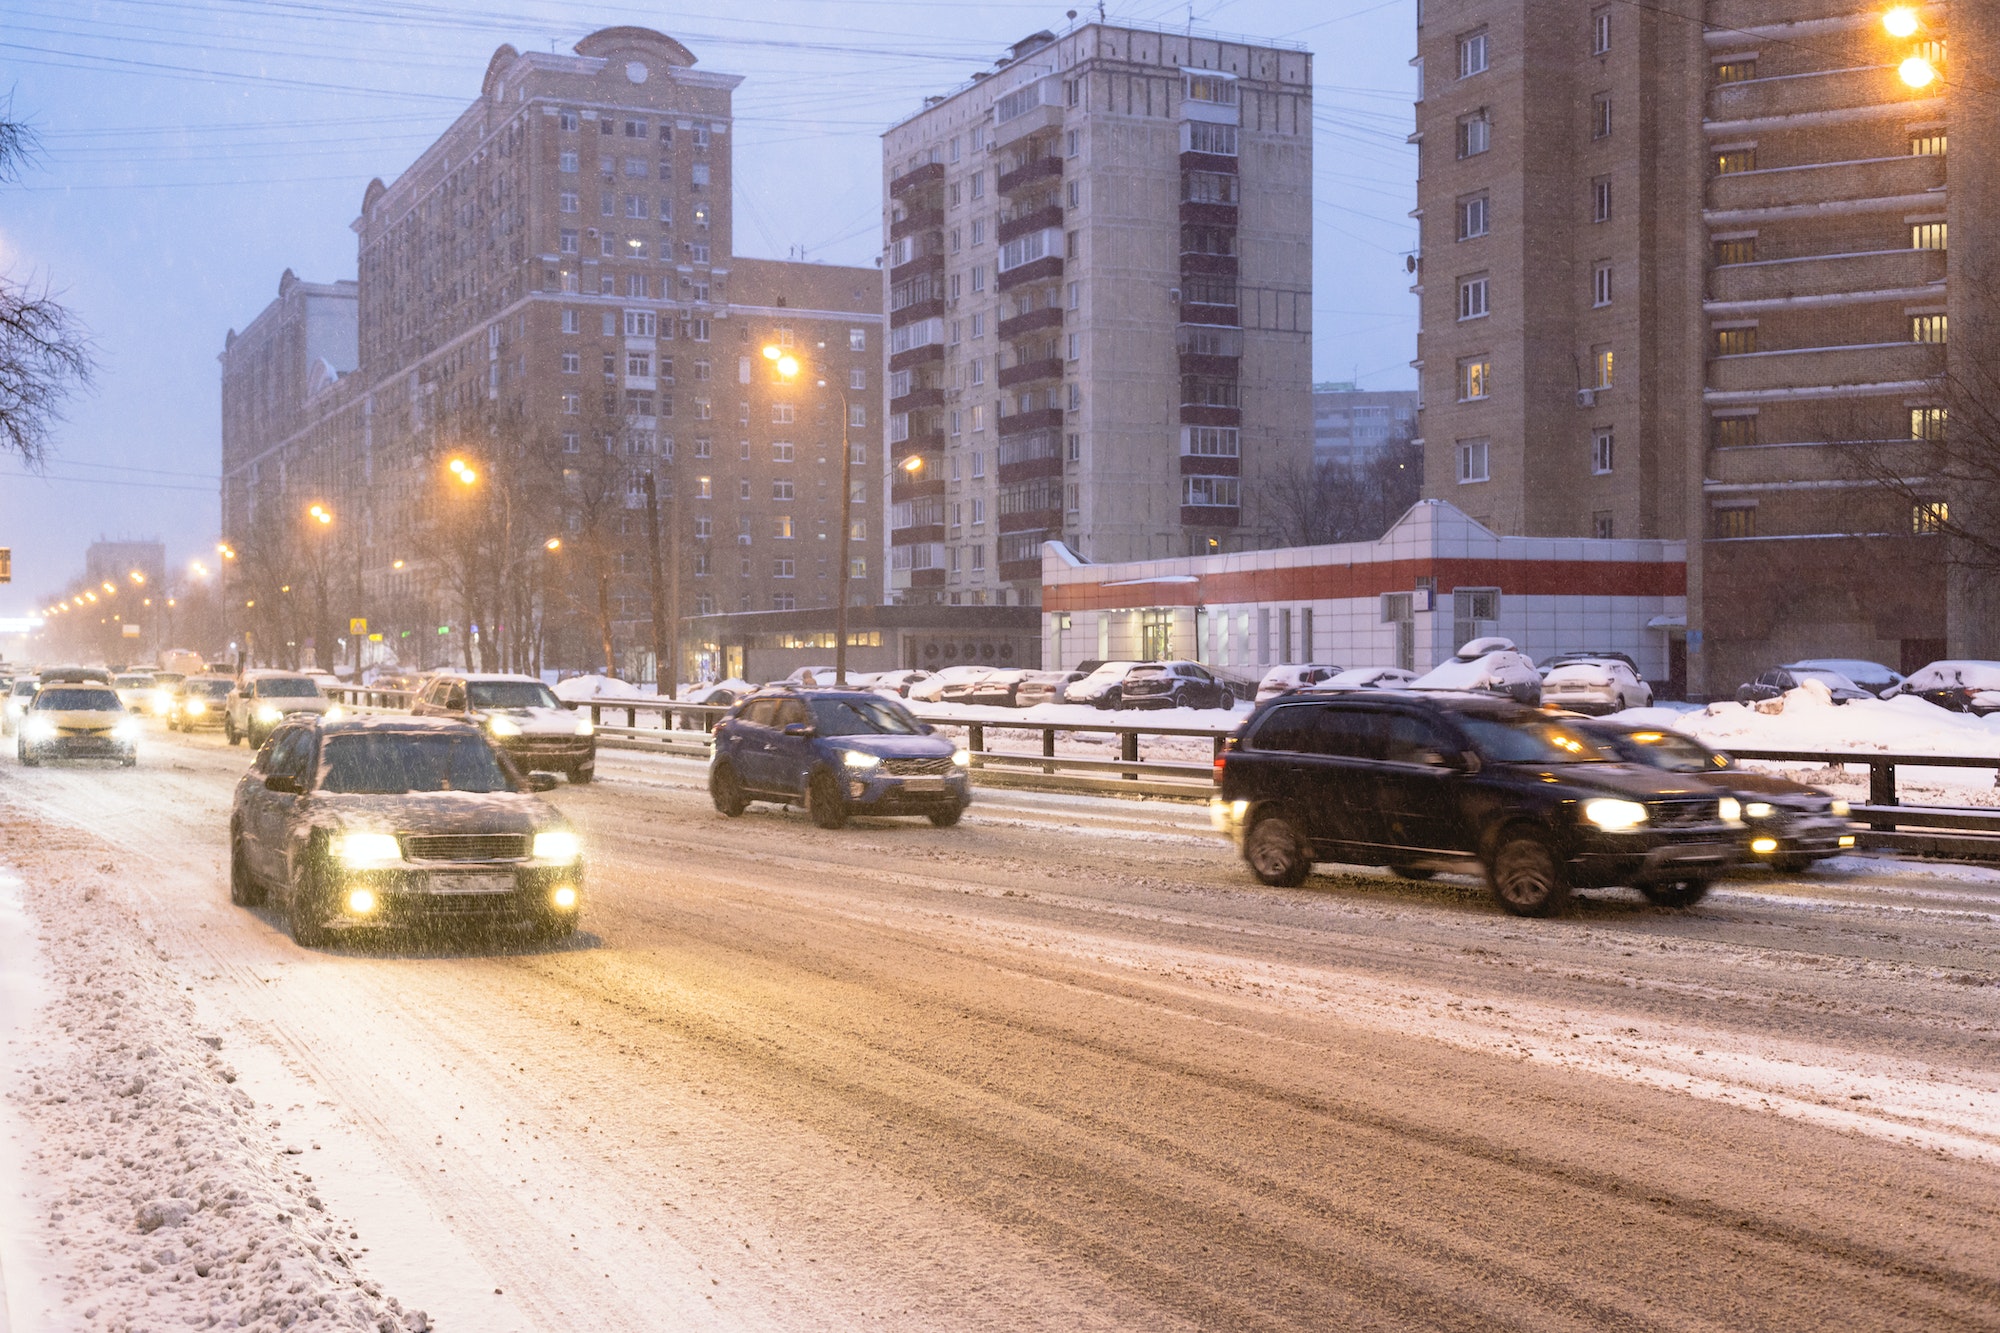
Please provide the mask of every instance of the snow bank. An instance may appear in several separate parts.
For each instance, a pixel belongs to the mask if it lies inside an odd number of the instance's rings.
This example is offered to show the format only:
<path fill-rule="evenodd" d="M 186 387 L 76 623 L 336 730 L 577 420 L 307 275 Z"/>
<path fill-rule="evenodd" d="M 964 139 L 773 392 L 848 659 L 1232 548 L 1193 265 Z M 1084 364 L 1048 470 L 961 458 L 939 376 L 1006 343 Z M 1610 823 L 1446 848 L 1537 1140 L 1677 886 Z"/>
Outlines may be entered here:
<path fill-rule="evenodd" d="M 1054 725 L 1083 726 L 1158 726 L 1172 728 L 1214 728 L 1230 732 L 1248 716 L 1253 704 L 1240 700 L 1233 709 L 1100 709 L 1086 704 L 1040 704 L 1027 708 L 937 703 L 912 703 L 912 709 L 929 720 L 956 724 L 968 722 L 996 723 L 1035 727 Z"/>
<path fill-rule="evenodd" d="M 1757 706 L 1720 701 L 1690 712 L 1660 708 L 1629 710 L 1613 715 L 1617 721 L 1679 730 L 1719 749 L 1815 750 L 1990 757 L 2000 758 L 2000 714 L 1982 718 L 1950 711 L 1906 694 L 1886 700 L 1857 700 L 1836 706 L 1812 683 Z"/>
<path fill-rule="evenodd" d="M 301 1145 L 281 1145 L 249 1096 L 236 1087 L 219 1038 L 198 1036 L 192 1004 L 134 913 L 112 900 L 110 860 L 90 869 L 93 848 L 9 818 L 0 853 L 24 870 L 24 904 L 39 924 L 49 993 L 25 1035 L 9 1097 L 35 1142 L 29 1166 L 47 1249 L 47 1292 L 67 1307 L 54 1327 L 85 1326 L 119 1331 L 217 1327 L 274 1330 L 296 1326 L 389 1333 L 424 1333 L 431 1325 L 421 1311 L 406 1311 L 356 1271 L 350 1226 L 327 1214 L 310 1178 L 291 1164 Z"/>
<path fill-rule="evenodd" d="M 552 687 L 558 698 L 572 702 L 585 702 L 607 700 L 652 699 L 657 697 L 653 690 L 610 677 L 598 675 L 579 675 L 560 681 Z"/>

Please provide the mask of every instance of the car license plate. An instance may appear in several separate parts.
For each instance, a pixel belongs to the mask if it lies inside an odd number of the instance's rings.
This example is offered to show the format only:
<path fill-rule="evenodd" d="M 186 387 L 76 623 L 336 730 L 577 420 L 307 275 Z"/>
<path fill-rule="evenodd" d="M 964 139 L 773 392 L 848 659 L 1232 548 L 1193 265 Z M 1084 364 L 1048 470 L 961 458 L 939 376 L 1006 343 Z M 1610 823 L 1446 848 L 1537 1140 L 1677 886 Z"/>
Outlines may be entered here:
<path fill-rule="evenodd" d="M 432 872 L 429 877 L 430 891 L 439 894 L 488 894 L 512 892 L 516 888 L 515 876 L 510 872 Z"/>
<path fill-rule="evenodd" d="M 925 777 L 911 777 L 903 779 L 902 787 L 905 791 L 924 792 L 938 792 L 944 790 L 946 780 L 941 777 L 929 776 Z"/>

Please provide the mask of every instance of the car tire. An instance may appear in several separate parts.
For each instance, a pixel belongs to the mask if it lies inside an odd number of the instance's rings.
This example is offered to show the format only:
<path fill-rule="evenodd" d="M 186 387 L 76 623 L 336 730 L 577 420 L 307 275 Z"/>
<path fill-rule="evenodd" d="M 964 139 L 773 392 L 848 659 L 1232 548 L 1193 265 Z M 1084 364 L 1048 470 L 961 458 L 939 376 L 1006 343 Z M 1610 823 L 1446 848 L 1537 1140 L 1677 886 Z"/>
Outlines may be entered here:
<path fill-rule="evenodd" d="M 844 794 L 840 788 L 839 781 L 831 772 L 822 769 L 812 774 L 807 783 L 807 804 L 808 812 L 815 825 L 823 829 L 833 830 L 842 828 L 847 823 L 848 815 Z"/>
<path fill-rule="evenodd" d="M 230 884 L 230 899 L 233 905 L 241 907 L 255 907 L 263 904 L 266 896 L 249 869 L 239 833 L 232 831 L 231 843 Z"/>
<path fill-rule="evenodd" d="M 40 766 L 41 760 L 32 748 L 24 744 L 17 746 L 17 760 L 23 767 L 33 767 Z"/>
<path fill-rule="evenodd" d="M 1687 879 L 1657 882 L 1639 886 L 1641 893 L 1652 903 L 1658 906 L 1676 909 L 1692 908 L 1706 896 L 1711 886 L 1710 881 L 1704 878 Z"/>
<path fill-rule="evenodd" d="M 1495 840 L 1486 867 L 1489 888 L 1502 907 L 1511 914 L 1528 917 L 1548 916 L 1560 911 L 1568 898 L 1571 887 L 1549 838 L 1531 828 L 1504 829 Z"/>
<path fill-rule="evenodd" d="M 1123 704 L 1122 688 L 1113 687 L 1094 701 L 1096 707 L 1102 710 L 1113 710 L 1122 708 Z"/>
<path fill-rule="evenodd" d="M 568 779 L 571 784 L 590 784 L 594 779 L 594 764 L 571 769 L 568 773 Z"/>
<path fill-rule="evenodd" d="M 942 828 L 953 827 L 959 823 L 966 808 L 963 804 L 955 803 L 948 807 L 929 812 L 928 819 L 935 827 Z"/>
<path fill-rule="evenodd" d="M 295 943 L 303 948 L 314 948 L 325 944 L 329 936 L 325 923 L 325 908 L 324 895 L 319 884 L 320 874 L 316 869 L 309 869 L 301 876 L 300 881 L 292 885 L 286 901 L 288 929 Z"/>
<path fill-rule="evenodd" d="M 1434 868 L 1411 864 L 1396 864 L 1389 867 L 1392 873 L 1403 879 L 1415 881 L 1423 881 L 1433 879 L 1437 873 Z"/>
<path fill-rule="evenodd" d="M 129 768 L 135 767 L 137 763 L 137 759 L 136 752 L 123 757 L 122 762 L 122 766 Z"/>
<path fill-rule="evenodd" d="M 1249 829 L 1244 842 L 1244 858 L 1255 877 L 1262 883 L 1275 887 L 1296 887 L 1302 884 L 1310 872 L 1312 862 L 1302 840 L 1291 823 L 1283 817 L 1273 816 L 1261 819 Z"/>
<path fill-rule="evenodd" d="M 727 762 L 717 764 L 711 776 L 710 791 L 715 808 L 725 817 L 736 818 L 743 814 L 748 804 L 742 783 L 733 766 Z"/>
<path fill-rule="evenodd" d="M 235 726 L 232 718 L 225 717 L 224 728 L 226 743 L 232 747 L 238 745 L 242 739 Z"/>

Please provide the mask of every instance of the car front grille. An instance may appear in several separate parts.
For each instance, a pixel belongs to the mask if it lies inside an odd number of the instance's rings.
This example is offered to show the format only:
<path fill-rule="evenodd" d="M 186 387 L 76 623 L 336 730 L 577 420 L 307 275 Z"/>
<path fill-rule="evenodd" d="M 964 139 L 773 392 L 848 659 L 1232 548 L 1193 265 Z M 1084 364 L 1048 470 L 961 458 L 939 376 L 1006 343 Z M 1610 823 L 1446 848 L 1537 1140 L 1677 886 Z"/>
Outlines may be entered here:
<path fill-rule="evenodd" d="M 884 761 L 884 770 L 887 774 L 897 776 L 947 776 L 953 769 L 953 761 L 949 758 L 892 758 Z"/>
<path fill-rule="evenodd" d="M 1687 828 L 1713 824 L 1719 821 L 1718 804 L 1712 800 L 1656 801 L 1648 805 L 1648 822 L 1650 827 L 1657 829 Z"/>
<path fill-rule="evenodd" d="M 463 862 L 512 860 L 524 858 L 528 851 L 528 838 L 523 834 L 459 834 L 455 835 L 411 835 L 404 838 L 405 855 L 409 860 Z"/>
<path fill-rule="evenodd" d="M 58 727 L 58 735 L 65 738 L 98 739 L 109 737 L 112 733 L 110 728 Z"/>

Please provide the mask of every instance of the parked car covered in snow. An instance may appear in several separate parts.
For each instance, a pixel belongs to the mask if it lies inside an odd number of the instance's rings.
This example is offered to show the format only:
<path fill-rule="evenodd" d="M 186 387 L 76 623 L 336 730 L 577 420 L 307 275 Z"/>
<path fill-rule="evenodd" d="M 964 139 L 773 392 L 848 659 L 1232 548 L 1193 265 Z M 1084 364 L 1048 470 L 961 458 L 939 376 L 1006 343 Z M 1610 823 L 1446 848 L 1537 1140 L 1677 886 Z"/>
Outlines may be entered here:
<path fill-rule="evenodd" d="M 1811 680 L 1817 681 L 1826 688 L 1836 705 L 1860 699 L 1871 699 L 1875 697 L 1840 673 L 1829 670 L 1799 666 L 1773 668 L 1760 675 L 1755 681 L 1739 686 L 1736 695 L 1737 702 L 1745 705 L 1777 698 Z"/>
<path fill-rule="evenodd" d="M 1519 651 L 1513 641 L 1500 637 L 1486 637 L 1466 642 L 1452 659 L 1439 665 L 1412 682 L 1408 688 L 1416 690 L 1468 691 L 1494 694 L 1532 705 L 1541 703 L 1542 678 L 1533 661 Z"/>
<path fill-rule="evenodd" d="M 1583 714 L 1604 714 L 1653 705 L 1653 691 L 1626 662 L 1609 659 L 1565 663 L 1552 668 L 1542 681 L 1542 700 L 1545 705 Z"/>
<path fill-rule="evenodd" d="M 1117 708 L 1122 697 L 1122 687 L 1127 674 L 1140 663 L 1114 660 L 1099 663 L 1082 679 L 1068 686 L 1064 693 L 1064 702 L 1088 704 L 1101 708 Z"/>
<path fill-rule="evenodd" d="M 1080 670 L 1064 671 L 1044 671 L 1032 672 L 1016 687 L 1015 702 L 1017 706 L 1025 708 L 1047 703 L 1062 703 L 1066 687 L 1085 678 L 1086 673 Z"/>
<path fill-rule="evenodd" d="M 1333 664 L 1308 663 L 1281 665 L 1273 668 L 1261 679 L 1255 695 L 1255 702 L 1260 704 L 1279 694 L 1316 685 L 1339 673 L 1343 669 Z"/>
<path fill-rule="evenodd" d="M 1946 709 L 1983 716 L 2000 711 L 2000 662 L 1985 660 L 1943 660 L 1930 664 L 1911 674 L 1895 688 L 1894 693 L 1914 695 Z"/>
<path fill-rule="evenodd" d="M 1901 684 L 1905 676 L 1883 664 L 1860 659 L 1803 659 L 1786 665 L 1792 670 L 1829 671 L 1844 677 L 1860 688 L 1880 698 Z"/>
<path fill-rule="evenodd" d="M 971 685 L 963 701 L 988 706 L 1013 707 L 1018 705 L 1016 691 L 1031 673 L 1025 669 L 1004 668 L 993 671 Z"/>
<path fill-rule="evenodd" d="M 1627 654 L 1618 650 L 1575 650 L 1554 654 L 1542 660 L 1536 668 L 1545 677 L 1557 667 L 1577 662 L 1616 661 L 1624 663 L 1637 676 L 1644 676 L 1635 660 Z"/>
<path fill-rule="evenodd" d="M 1199 663 L 1189 661 L 1144 662 L 1134 666 L 1125 675 L 1121 688 L 1120 708 L 1131 709 L 1189 708 L 1226 710 L 1234 707 L 1235 696 L 1228 683 L 1217 678 Z"/>
<path fill-rule="evenodd" d="M 832 664 L 803 666 L 792 670 L 780 683 L 809 688 L 833 686 L 836 670 Z"/>
<path fill-rule="evenodd" d="M 1417 673 L 1398 667 L 1363 667 L 1346 669 L 1310 687 L 1314 691 L 1366 689 L 1398 689 L 1407 687 L 1418 679 Z"/>
<path fill-rule="evenodd" d="M 942 701 L 945 688 L 955 683 L 979 679 L 993 668 L 970 664 L 956 664 L 942 669 L 929 677 L 910 686 L 906 696 L 911 703 L 936 703 Z"/>
<path fill-rule="evenodd" d="M 889 697 L 907 697 L 910 689 L 930 677 L 932 673 L 919 669 L 904 669 L 875 673 L 867 678 L 863 687 Z M 850 674 L 850 683 L 858 679 Z"/>

